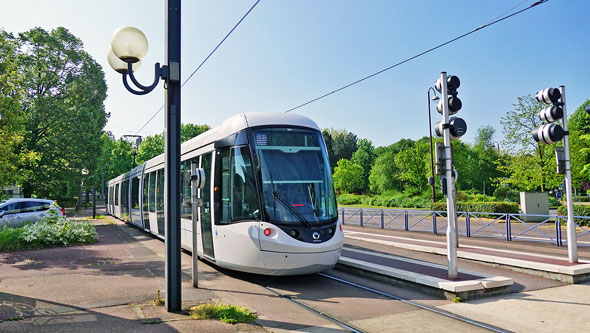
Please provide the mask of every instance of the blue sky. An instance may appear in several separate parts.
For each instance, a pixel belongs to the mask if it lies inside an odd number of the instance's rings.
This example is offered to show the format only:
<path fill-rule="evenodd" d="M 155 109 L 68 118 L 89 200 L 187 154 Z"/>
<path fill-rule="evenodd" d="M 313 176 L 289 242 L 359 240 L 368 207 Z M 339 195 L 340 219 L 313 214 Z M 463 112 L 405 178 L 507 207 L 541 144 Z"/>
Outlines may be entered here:
<path fill-rule="evenodd" d="M 182 122 L 214 125 L 239 112 L 282 112 L 398 62 L 491 21 L 506 11 L 522 2 L 515 10 L 529 6 L 534 0 L 397 1 L 305 0 L 262 0 L 259 4 L 216 53 L 182 89 Z M 500 118 L 511 109 L 517 98 L 550 86 L 565 85 L 569 115 L 590 96 L 590 0 L 551 0 L 543 4 L 331 96 L 294 111 L 312 118 L 321 127 L 344 128 L 372 141 L 376 146 L 388 145 L 402 138 L 418 139 L 428 134 L 426 92 L 443 71 L 460 76 L 462 84 L 458 92 L 464 106 L 458 115 L 466 120 L 469 129 L 464 141 L 472 142 L 477 128 L 488 124 L 497 129 L 495 140 L 502 140 Z M 124 25 L 136 26 L 145 32 L 150 43 L 148 54 L 136 75 L 144 85 L 152 82 L 153 62 L 164 62 L 164 0 L 110 1 L 20 0 L 3 3 L 0 15 L 0 27 L 15 34 L 39 25 L 48 30 L 63 25 L 83 41 L 86 49 L 103 67 L 108 85 L 106 108 L 112 115 L 106 129 L 118 136 L 136 133 L 164 102 L 163 86 L 144 96 L 136 96 L 126 92 L 119 75 L 108 66 L 106 54 L 113 31 Z M 182 79 L 186 79 L 255 1 L 236 0 L 194 1 L 184 0 L 182 12 Z M 162 110 L 140 135 L 156 134 L 164 130 L 164 114 Z M 433 121 L 441 120 L 432 103 Z"/>

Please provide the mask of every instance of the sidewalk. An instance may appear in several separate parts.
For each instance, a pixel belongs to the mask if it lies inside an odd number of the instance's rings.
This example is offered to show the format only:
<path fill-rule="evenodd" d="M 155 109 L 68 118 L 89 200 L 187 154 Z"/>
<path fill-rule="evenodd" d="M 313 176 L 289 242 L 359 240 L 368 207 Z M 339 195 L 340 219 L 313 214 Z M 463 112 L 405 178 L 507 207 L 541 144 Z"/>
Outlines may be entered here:
<path fill-rule="evenodd" d="M 587 266 L 590 258 L 590 248 L 579 248 L 580 264 L 572 265 L 567 260 L 567 247 L 560 247 L 532 242 L 508 242 L 496 239 L 469 239 L 461 237 L 458 264 L 459 270 L 510 277 L 514 282 L 511 294 L 489 297 L 436 306 L 440 309 L 515 332 L 588 331 L 588 320 L 584 314 L 590 309 L 590 283 L 570 284 L 557 280 L 549 274 L 531 275 L 530 271 L 514 266 L 515 262 L 508 265 L 497 263 L 502 255 L 513 259 L 517 257 L 525 263 L 542 262 L 545 268 Z M 364 251 L 380 256 L 385 255 L 397 258 L 417 260 L 427 264 L 438 264 L 446 268 L 446 245 L 444 236 L 417 232 L 410 232 L 345 226 L 345 249 L 355 251 Z M 348 253 L 344 250 L 343 259 L 347 260 Z M 423 274 L 430 276 L 436 274 L 431 271 Z"/>
<path fill-rule="evenodd" d="M 163 305 L 158 307 L 151 304 L 160 289 L 161 297 L 165 299 L 164 260 L 164 247 L 162 241 L 109 216 L 102 219 L 93 220 L 99 234 L 99 240 L 96 244 L 68 247 L 16 252 L 0 253 L 0 332 L 62 331 L 69 332 L 117 332 L 124 331 L 169 332 L 233 332 L 237 330 L 250 332 L 287 331 L 312 327 L 330 327 L 335 326 L 324 319 L 314 316 L 287 300 L 276 299 L 276 296 L 256 290 L 247 282 L 220 272 L 203 262 L 199 262 L 199 289 L 192 288 L 191 279 L 191 256 L 183 252 L 181 256 L 182 270 L 182 298 L 184 311 L 193 305 L 204 303 L 220 303 L 248 307 L 250 311 L 259 312 L 259 317 L 254 323 L 231 325 L 215 320 L 190 320 L 185 313 L 168 313 Z M 73 218 L 83 218 L 87 211 Z M 96 213 L 106 215 L 103 210 Z"/>

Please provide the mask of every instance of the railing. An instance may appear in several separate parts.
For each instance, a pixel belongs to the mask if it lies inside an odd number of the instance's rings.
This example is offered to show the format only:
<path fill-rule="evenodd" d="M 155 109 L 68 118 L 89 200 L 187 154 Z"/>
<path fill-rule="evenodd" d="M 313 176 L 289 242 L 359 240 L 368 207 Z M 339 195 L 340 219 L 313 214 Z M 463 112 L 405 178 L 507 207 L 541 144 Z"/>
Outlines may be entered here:
<path fill-rule="evenodd" d="M 550 243 L 560 246 L 567 245 L 567 235 L 566 230 L 567 216 L 476 212 L 458 212 L 457 225 L 459 234 L 468 237 L 483 237 L 504 239 L 508 241 L 516 240 L 523 241 L 532 241 Z M 446 211 L 399 209 L 349 208 L 340 207 L 340 217 L 343 224 L 374 228 L 424 232 L 436 234 L 442 234 L 446 233 L 447 222 Z M 590 247 L 590 227 L 576 225 L 577 245 L 583 247 Z M 590 222 L 590 216 L 574 216 L 578 220 L 585 220 Z"/>

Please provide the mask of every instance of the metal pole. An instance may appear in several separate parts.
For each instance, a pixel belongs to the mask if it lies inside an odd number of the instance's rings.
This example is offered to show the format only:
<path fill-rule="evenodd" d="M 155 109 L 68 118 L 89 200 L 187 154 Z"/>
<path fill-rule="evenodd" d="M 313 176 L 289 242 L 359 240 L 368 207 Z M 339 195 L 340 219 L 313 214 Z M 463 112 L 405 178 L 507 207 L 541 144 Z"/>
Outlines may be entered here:
<path fill-rule="evenodd" d="M 180 248 L 180 215 L 181 209 L 180 184 L 180 135 L 181 113 L 180 71 L 181 51 L 181 0 L 166 0 L 166 58 L 165 62 L 168 66 L 168 74 L 166 78 L 166 132 L 165 155 L 165 232 L 166 254 L 166 305 L 168 312 L 181 310 L 181 279 Z"/>
<path fill-rule="evenodd" d="M 571 169 L 569 143 L 569 135 L 565 134 L 564 139 L 565 163 L 566 173 L 565 182 L 566 184 L 565 189 L 567 197 L 567 209 L 568 217 L 567 228 L 568 258 L 570 263 L 577 263 L 578 260 L 576 225 L 573 216 L 572 190 Z M 565 91 L 565 88 L 562 84 L 559 89 L 560 89 L 563 106 L 562 105 L 563 112 L 562 125 L 565 132 L 568 133 Z"/>
<path fill-rule="evenodd" d="M 445 150 L 445 162 L 447 189 L 447 218 L 448 222 L 447 227 L 447 250 L 448 272 L 448 278 L 458 278 L 457 257 L 457 248 L 456 219 L 455 196 L 452 165 L 451 154 L 450 129 L 446 126 L 443 126 L 443 134 Z M 447 125 L 449 122 L 449 113 L 447 85 L 447 73 L 441 71 L 443 111 L 443 124 Z"/>
<path fill-rule="evenodd" d="M 197 198 L 198 200 L 197 185 L 195 180 L 191 180 L 191 196 L 192 218 L 192 284 L 194 288 L 198 288 L 198 260 L 197 256 L 198 244 L 197 230 L 198 226 L 198 215 Z M 195 175 L 196 173 L 197 166 L 195 162 L 191 162 L 191 176 Z"/>
<path fill-rule="evenodd" d="M 430 95 L 430 90 L 433 88 L 429 88 L 427 93 L 428 101 L 428 117 L 429 127 L 430 147 L 430 151 L 431 171 L 431 175 L 433 182 L 431 185 L 432 193 L 432 203 L 436 202 L 436 197 L 434 179 L 434 172 L 433 151 L 433 143 L 432 130 L 431 117 L 430 102 L 431 104 Z"/>
<path fill-rule="evenodd" d="M 95 219 L 96 219 L 96 190 L 94 186 L 92 189 L 92 218 Z"/>

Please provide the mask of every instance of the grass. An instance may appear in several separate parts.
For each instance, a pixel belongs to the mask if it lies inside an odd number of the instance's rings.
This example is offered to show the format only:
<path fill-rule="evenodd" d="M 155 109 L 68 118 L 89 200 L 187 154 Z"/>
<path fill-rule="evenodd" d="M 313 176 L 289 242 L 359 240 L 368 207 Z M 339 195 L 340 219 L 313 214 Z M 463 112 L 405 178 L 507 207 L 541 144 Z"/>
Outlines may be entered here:
<path fill-rule="evenodd" d="M 165 298 L 161 298 L 161 292 L 159 288 L 157 291 L 157 298 L 153 300 L 152 301 L 151 303 L 155 306 L 161 306 L 165 305 Z"/>
<path fill-rule="evenodd" d="M 417 210 L 430 210 L 427 208 L 409 208 L 397 207 L 379 206 L 364 204 L 354 204 L 350 205 L 338 204 L 339 209 L 340 208 L 363 208 L 384 209 L 396 209 Z"/>
<path fill-rule="evenodd" d="M 246 307 L 238 307 L 233 305 L 215 304 L 200 304 L 190 308 L 190 312 L 189 317 L 192 319 L 216 319 L 229 324 L 233 324 L 250 322 L 257 318 L 257 314 L 250 312 Z"/>

